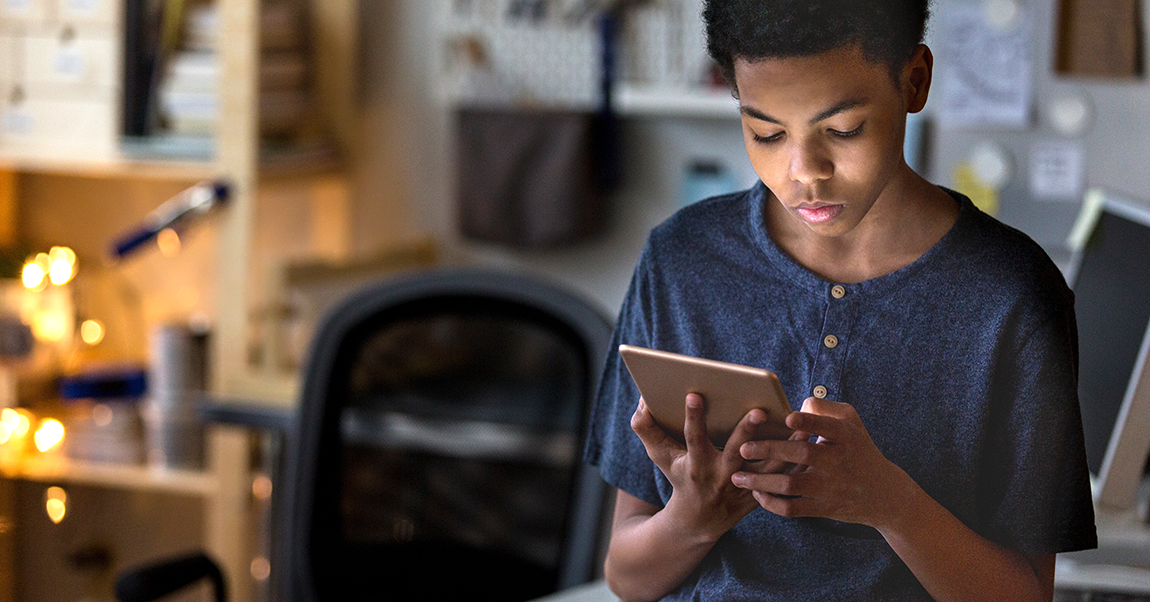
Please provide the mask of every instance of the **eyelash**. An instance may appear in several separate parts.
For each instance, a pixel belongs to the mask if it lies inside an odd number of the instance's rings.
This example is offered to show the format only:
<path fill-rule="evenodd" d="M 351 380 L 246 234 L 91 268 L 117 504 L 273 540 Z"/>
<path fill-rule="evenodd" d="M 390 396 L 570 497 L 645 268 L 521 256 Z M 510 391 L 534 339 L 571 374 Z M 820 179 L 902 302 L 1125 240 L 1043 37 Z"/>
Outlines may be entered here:
<path fill-rule="evenodd" d="M 827 130 L 833 135 L 840 138 L 851 138 L 861 133 L 863 129 L 863 124 L 861 124 L 856 128 L 848 132 L 842 132 L 835 130 Z M 765 137 L 757 134 L 753 134 L 753 138 L 755 142 L 763 144 L 769 144 L 777 141 L 782 137 L 782 132 L 781 132 L 768 137 Z"/>

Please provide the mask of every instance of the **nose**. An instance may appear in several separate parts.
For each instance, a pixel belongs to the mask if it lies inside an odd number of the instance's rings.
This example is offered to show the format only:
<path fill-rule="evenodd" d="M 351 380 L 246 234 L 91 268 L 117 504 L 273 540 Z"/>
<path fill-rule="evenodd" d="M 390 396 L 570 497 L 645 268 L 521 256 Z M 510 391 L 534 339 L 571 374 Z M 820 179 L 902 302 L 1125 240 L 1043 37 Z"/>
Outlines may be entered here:
<path fill-rule="evenodd" d="M 815 141 L 797 141 L 791 144 L 789 174 L 791 179 L 799 183 L 809 185 L 817 181 L 829 179 L 833 175 L 834 165 L 824 148 Z"/>

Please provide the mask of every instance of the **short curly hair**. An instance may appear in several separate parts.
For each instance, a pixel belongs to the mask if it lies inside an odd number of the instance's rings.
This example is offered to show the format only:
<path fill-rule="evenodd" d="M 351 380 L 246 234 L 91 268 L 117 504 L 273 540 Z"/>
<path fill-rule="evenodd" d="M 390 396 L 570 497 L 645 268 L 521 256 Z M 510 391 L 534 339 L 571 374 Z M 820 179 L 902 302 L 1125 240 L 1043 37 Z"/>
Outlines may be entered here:
<path fill-rule="evenodd" d="M 929 15 L 929 0 L 705 0 L 702 16 L 705 25 L 708 51 L 731 86 L 735 87 L 734 65 L 737 58 L 752 61 L 763 59 L 809 56 L 847 46 L 858 45 L 868 59 L 887 66 L 895 80 L 923 40 Z"/>

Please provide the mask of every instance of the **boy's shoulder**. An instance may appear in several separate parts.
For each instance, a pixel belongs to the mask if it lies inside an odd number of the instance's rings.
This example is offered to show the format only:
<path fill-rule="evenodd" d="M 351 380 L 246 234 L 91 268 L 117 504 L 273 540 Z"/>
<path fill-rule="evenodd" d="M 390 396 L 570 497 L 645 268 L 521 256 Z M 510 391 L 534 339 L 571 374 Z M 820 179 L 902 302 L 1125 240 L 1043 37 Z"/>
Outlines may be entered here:
<path fill-rule="evenodd" d="M 952 270 L 956 277 L 961 276 L 968 286 L 992 289 L 985 291 L 999 297 L 1009 297 L 1011 293 L 1026 296 L 1043 296 L 1048 301 L 1059 299 L 1071 300 L 1070 292 L 1062 272 L 1042 246 L 1020 230 L 1004 223 L 980 210 L 959 193 L 948 191 L 964 204 L 963 213 L 957 226 L 945 269 Z"/>
<path fill-rule="evenodd" d="M 715 196 L 695 202 L 680 209 L 650 231 L 650 244 L 657 247 L 683 249 L 716 244 L 730 244 L 732 237 L 751 238 L 750 217 L 757 203 L 758 186 L 748 189 Z"/>

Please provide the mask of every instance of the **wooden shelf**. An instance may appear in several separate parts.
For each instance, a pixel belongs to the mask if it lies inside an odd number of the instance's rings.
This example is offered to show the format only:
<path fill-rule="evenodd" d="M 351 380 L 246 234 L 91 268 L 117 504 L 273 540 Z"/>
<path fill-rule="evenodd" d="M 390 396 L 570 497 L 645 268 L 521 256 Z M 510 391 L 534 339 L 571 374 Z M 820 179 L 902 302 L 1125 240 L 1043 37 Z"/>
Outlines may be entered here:
<path fill-rule="evenodd" d="M 663 116 L 734 119 L 739 119 L 738 103 L 727 89 L 699 89 L 695 90 L 624 83 L 619 84 L 617 102 L 618 110 L 622 115 L 639 116 Z"/>
<path fill-rule="evenodd" d="M 122 465 L 107 463 L 78 461 L 58 456 L 27 456 L 21 459 L 7 459 L 0 462 L 0 474 L 7 478 L 46 483 L 66 483 L 207 497 L 215 494 L 218 488 L 216 479 L 209 473 L 199 471 L 164 469 L 140 465 Z"/>
<path fill-rule="evenodd" d="M 177 161 L 140 159 L 112 153 L 102 154 L 74 154 L 55 152 L 51 154 L 27 150 L 2 149 L 0 153 L 0 169 L 31 173 L 41 173 L 100 178 L 124 178 L 187 181 L 192 182 L 215 177 L 221 172 L 214 163 L 203 161 Z"/>

